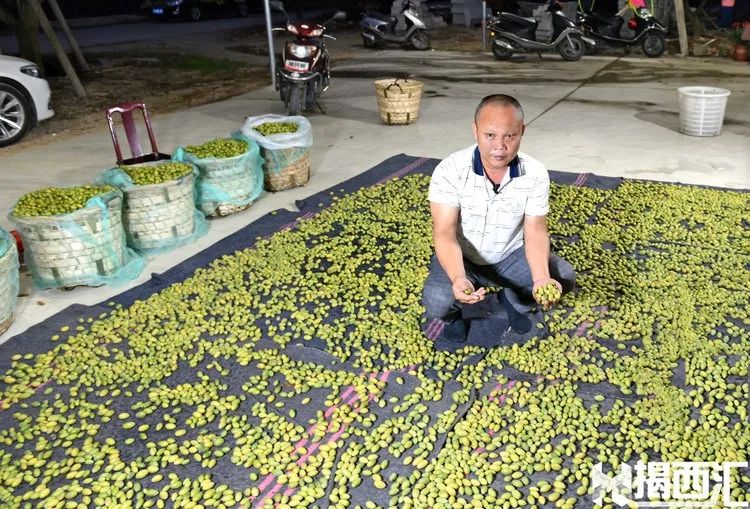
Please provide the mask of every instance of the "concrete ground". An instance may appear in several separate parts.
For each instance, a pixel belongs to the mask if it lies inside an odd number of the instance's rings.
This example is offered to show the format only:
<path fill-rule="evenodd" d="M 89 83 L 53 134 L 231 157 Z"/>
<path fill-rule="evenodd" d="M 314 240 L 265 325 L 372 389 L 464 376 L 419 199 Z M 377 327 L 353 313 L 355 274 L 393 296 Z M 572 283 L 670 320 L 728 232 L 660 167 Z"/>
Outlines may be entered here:
<path fill-rule="evenodd" d="M 551 54 L 540 61 L 535 55 L 498 63 L 488 54 L 434 52 L 415 53 L 395 50 L 372 52 L 336 66 L 332 85 L 322 102 L 328 113 L 309 112 L 314 131 L 313 170 L 307 187 L 262 196 L 248 211 L 211 221 L 210 233 L 193 244 L 149 260 L 142 276 L 125 287 L 78 288 L 72 291 L 33 289 L 25 277 L 12 328 L 0 338 L 0 343 L 73 303 L 91 304 L 100 302 L 171 267 L 272 210 L 293 207 L 294 201 L 326 188 L 366 170 L 397 153 L 440 158 L 472 143 L 471 120 L 477 101 L 486 94 L 503 92 L 517 96 L 525 108 L 528 127 L 521 149 L 546 163 L 549 169 L 747 189 L 750 185 L 750 66 L 726 60 L 663 58 L 586 57 L 578 62 L 564 62 Z M 0 203 L 7 212 L 25 192 L 52 185 L 61 186 L 85 183 L 112 164 L 115 157 L 104 121 L 99 130 L 4 155 L 0 149 Z M 239 128 L 245 117 L 269 113 L 285 113 L 276 93 L 270 87 L 224 101 L 154 118 L 158 144 L 163 151 L 227 134 Z M 679 134 L 679 109 L 677 87 L 689 85 L 720 86 L 731 90 L 722 135 L 703 139 Z M 404 74 L 414 75 L 425 82 L 419 121 L 409 126 L 386 126 L 379 123 L 372 79 Z M 1 216 L 0 225 L 10 227 L 7 217 Z"/>

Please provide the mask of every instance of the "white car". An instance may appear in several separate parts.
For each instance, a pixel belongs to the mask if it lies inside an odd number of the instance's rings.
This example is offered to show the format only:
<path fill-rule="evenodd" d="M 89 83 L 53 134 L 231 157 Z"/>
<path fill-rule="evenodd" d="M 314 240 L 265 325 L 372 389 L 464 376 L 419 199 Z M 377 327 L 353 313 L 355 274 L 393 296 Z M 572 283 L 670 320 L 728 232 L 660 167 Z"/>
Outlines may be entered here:
<path fill-rule="evenodd" d="M 50 100 L 51 93 L 48 82 L 43 78 L 37 65 L 29 61 L 19 58 L 0 54 L 0 147 L 12 144 L 22 138 L 30 128 L 34 126 L 39 121 L 52 117 L 55 112 L 51 109 Z"/>

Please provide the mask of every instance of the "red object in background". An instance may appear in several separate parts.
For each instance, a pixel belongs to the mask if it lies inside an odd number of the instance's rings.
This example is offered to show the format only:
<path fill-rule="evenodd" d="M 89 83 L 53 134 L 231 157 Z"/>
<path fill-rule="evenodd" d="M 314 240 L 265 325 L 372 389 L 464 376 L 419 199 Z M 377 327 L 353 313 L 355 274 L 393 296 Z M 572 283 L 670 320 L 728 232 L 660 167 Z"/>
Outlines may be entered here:
<path fill-rule="evenodd" d="M 111 107 L 106 110 L 106 116 L 116 155 L 117 165 L 126 164 L 135 164 L 160 160 L 171 159 L 171 156 L 158 152 L 148 112 L 144 103 L 124 103 Z M 113 113 L 120 113 L 132 157 L 127 159 L 123 159 L 113 120 Z M 150 153 L 144 153 L 141 147 L 133 115 L 134 110 L 140 110 L 147 130 L 152 152 Z"/>
<path fill-rule="evenodd" d="M 637 23 L 635 19 L 636 18 L 632 18 L 628 20 L 628 26 L 631 30 L 635 30 L 637 27 Z"/>
<path fill-rule="evenodd" d="M 18 253 L 20 254 L 23 253 L 23 244 L 20 235 L 17 230 L 12 230 L 9 232 L 15 239 Z"/>

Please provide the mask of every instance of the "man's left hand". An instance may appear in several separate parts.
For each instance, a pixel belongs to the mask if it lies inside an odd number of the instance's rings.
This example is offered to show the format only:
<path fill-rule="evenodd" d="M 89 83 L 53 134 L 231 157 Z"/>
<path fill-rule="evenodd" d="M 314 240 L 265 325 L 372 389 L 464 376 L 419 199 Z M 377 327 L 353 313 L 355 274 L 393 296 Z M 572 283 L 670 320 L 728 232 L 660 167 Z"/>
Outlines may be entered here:
<path fill-rule="evenodd" d="M 558 303 L 562 295 L 562 285 L 553 278 L 549 277 L 534 281 L 532 293 L 533 297 L 537 303 L 541 305 L 545 312 Z"/>

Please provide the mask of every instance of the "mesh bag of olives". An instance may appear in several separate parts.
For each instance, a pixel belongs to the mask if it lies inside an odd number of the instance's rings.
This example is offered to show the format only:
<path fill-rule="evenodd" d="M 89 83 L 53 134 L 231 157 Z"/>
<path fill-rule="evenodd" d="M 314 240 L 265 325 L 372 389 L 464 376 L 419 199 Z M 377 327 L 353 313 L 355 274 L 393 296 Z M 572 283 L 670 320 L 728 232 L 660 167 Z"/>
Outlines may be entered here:
<path fill-rule="evenodd" d="M 241 130 L 243 135 L 258 142 L 262 149 L 271 150 L 294 148 L 304 148 L 311 147 L 313 143 L 312 127 L 308 119 L 302 116 L 285 116 L 268 114 L 255 117 L 248 117 Z"/>
<path fill-rule="evenodd" d="M 123 195 L 117 188 L 107 185 L 85 185 L 71 188 L 47 188 L 28 193 L 19 199 L 9 217 L 21 236 L 24 245 L 25 261 L 31 273 L 35 286 L 42 289 L 81 286 L 97 286 L 107 284 L 119 285 L 136 278 L 144 267 L 144 260 L 126 246 L 122 217 Z"/>
<path fill-rule="evenodd" d="M 214 139 L 199 145 L 190 145 L 178 148 L 173 155 L 173 160 L 193 163 L 198 169 L 196 183 L 197 207 L 207 215 L 215 214 L 224 215 L 244 209 L 259 197 L 263 189 L 262 159 L 259 146 L 256 142 L 236 132 L 231 137 Z"/>
<path fill-rule="evenodd" d="M 278 191 L 306 184 L 309 178 L 310 168 L 310 151 L 313 141 L 311 124 L 305 117 L 297 116 L 264 115 L 257 117 L 249 117 L 243 126 L 242 133 L 258 142 L 261 147 L 261 154 L 264 160 L 263 169 L 266 189 L 273 191 Z"/>

